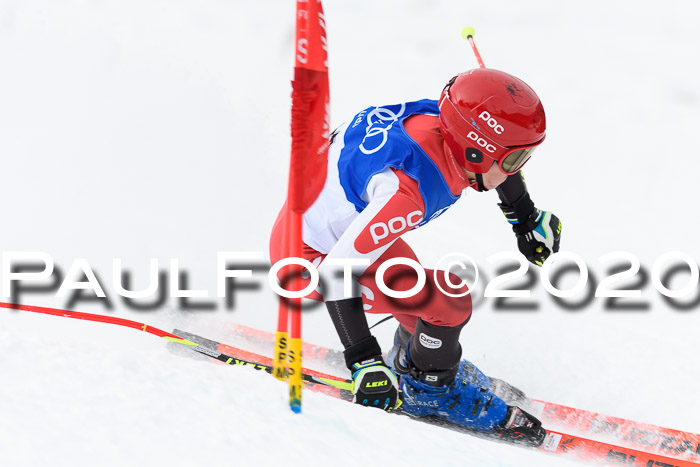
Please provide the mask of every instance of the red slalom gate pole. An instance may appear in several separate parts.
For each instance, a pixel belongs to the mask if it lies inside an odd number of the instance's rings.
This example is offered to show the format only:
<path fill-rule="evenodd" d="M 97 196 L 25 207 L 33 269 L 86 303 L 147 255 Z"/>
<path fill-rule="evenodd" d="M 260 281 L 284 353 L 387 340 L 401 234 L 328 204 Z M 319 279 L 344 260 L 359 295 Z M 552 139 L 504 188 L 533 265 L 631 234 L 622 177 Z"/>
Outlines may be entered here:
<path fill-rule="evenodd" d="M 484 63 L 476 46 L 474 39 L 475 31 L 473 27 L 465 27 L 462 31 L 462 37 L 466 40 L 468 40 L 476 57 L 478 63 L 481 68 L 486 68 Z"/>
<path fill-rule="evenodd" d="M 286 244 L 285 254 L 292 258 L 302 258 L 302 216 L 316 200 L 324 186 L 327 172 L 327 157 L 330 132 L 328 66 L 325 16 L 320 0 L 297 0 L 295 23 L 295 55 L 294 78 L 292 82 L 291 132 L 292 138 L 288 192 Z M 283 375 L 282 364 L 287 363 L 286 374 L 289 385 L 289 407 L 298 414 L 301 410 L 302 383 L 301 350 L 301 298 L 286 299 L 280 306 L 278 318 L 278 331 L 275 348 L 275 375 L 279 377 Z M 301 268 L 291 265 L 288 270 L 291 274 L 292 290 L 302 291 Z M 282 331 L 289 328 L 288 340 Z M 284 310 L 288 315 L 289 322 L 285 322 Z M 285 359 L 282 351 L 287 350 Z"/>
<path fill-rule="evenodd" d="M 278 319 L 275 337 L 272 375 L 276 378 L 282 381 L 286 381 L 288 377 L 288 365 L 289 339 L 288 328 L 290 315 L 289 302 L 284 300 L 280 297 L 278 301 Z M 285 220 L 282 251 L 285 258 L 290 256 L 289 237 L 291 218 L 294 214 L 288 203 L 285 206 Z"/>
<path fill-rule="evenodd" d="M 301 410 L 302 372 L 301 367 L 301 352 L 302 348 L 301 331 L 301 298 L 284 298 L 280 297 L 278 309 L 278 324 L 275 336 L 275 342 L 272 374 L 276 379 L 288 381 L 290 398 L 290 408 L 298 414 Z M 302 232 L 303 218 L 302 214 L 291 209 L 286 205 L 285 234 L 283 249 L 285 257 L 292 258 L 302 258 Z M 285 277 L 291 279 L 282 281 L 289 285 L 284 288 L 295 291 L 302 290 L 301 269 L 295 265 L 289 265 Z"/>
<path fill-rule="evenodd" d="M 300 412 L 301 408 L 302 375 L 301 366 L 302 341 L 301 336 L 302 323 L 301 318 L 301 298 L 280 298 L 278 308 L 278 324 L 275 336 L 275 342 L 272 375 L 279 380 L 288 380 L 290 395 L 290 408 L 295 412 Z M 284 250 L 285 257 L 302 258 L 302 232 L 303 218 L 301 213 L 294 211 L 287 206 L 286 211 L 286 230 Z M 293 264 L 287 267 L 289 273 L 284 275 L 290 278 L 288 290 L 302 290 L 301 269 Z"/>

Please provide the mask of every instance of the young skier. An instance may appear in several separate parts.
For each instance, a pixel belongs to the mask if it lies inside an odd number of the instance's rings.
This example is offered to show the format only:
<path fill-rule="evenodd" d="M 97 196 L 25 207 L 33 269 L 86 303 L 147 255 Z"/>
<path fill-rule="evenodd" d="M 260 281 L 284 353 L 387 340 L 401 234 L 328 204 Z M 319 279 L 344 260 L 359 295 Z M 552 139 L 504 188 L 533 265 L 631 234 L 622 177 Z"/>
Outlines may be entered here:
<path fill-rule="evenodd" d="M 418 259 L 401 235 L 432 220 L 449 208 L 468 187 L 480 192 L 496 189 L 501 201 L 499 205 L 515 233 L 519 250 L 533 263 L 541 265 L 551 253 L 558 251 L 561 222 L 552 213 L 536 209 L 519 171 L 545 137 L 545 114 L 538 96 L 526 83 L 507 73 L 491 69 L 476 69 L 457 75 L 444 87 L 439 100 L 425 100 L 365 109 L 331 134 L 327 179 L 319 197 L 303 216 L 304 257 L 317 265 L 323 288 L 308 298 L 324 300 L 343 347 L 347 366 L 353 374 L 355 403 L 391 410 L 397 406 L 401 391 L 404 411 L 416 416 L 434 415 L 456 424 L 510 438 L 524 438 L 538 445 L 546 435 L 538 420 L 516 407 L 510 407 L 490 389 L 490 380 L 470 362 L 461 359 L 460 332 L 471 316 L 471 296 L 454 296 L 467 291 L 465 286 L 453 287 L 462 280 L 449 276 L 449 286 L 443 274 L 426 269 L 426 285 L 413 297 L 393 299 L 378 288 L 374 275 L 383 263 L 396 258 Z M 391 313 L 400 323 L 386 363 L 378 342 L 370 333 L 365 313 Z M 406 291 L 416 285 L 417 272 L 406 264 L 396 264 L 384 270 L 384 283 L 393 290 Z M 273 263 L 282 258 L 285 218 L 283 209 L 273 228 L 270 250 Z M 349 267 L 356 287 L 347 291 L 343 273 Z"/>

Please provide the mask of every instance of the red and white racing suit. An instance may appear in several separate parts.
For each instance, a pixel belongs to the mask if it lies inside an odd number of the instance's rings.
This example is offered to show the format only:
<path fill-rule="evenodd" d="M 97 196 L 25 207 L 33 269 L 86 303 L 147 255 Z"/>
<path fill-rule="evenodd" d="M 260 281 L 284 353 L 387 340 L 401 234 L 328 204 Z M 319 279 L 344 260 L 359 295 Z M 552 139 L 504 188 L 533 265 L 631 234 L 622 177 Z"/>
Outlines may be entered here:
<path fill-rule="evenodd" d="M 338 180 L 338 159 L 343 143 L 343 137 L 336 137 L 330 147 L 327 181 L 317 200 L 303 216 L 303 257 L 317 265 L 320 276 L 328 286 L 323 297 L 316 291 L 307 298 L 330 301 L 352 297 L 344 295 L 343 280 L 336 276 L 342 267 L 329 265 L 331 259 L 367 259 L 370 266 L 354 266 L 351 271 L 359 284 L 365 311 L 369 313 L 391 313 L 410 333 L 414 331 L 418 318 L 428 323 L 440 326 L 457 326 L 467 321 L 471 314 L 471 296 L 451 297 L 441 292 L 435 283 L 436 277 L 441 288 L 455 295 L 466 292 L 466 286 L 457 289 L 445 282 L 443 272 L 434 275 L 432 270 L 426 268 L 426 285 L 414 297 L 397 299 L 384 295 L 377 286 L 374 275 L 378 267 L 387 260 L 400 257 L 419 261 L 410 246 L 400 237 L 423 220 L 424 204 L 417 181 L 400 170 L 388 168 L 372 177 L 363 196 L 368 205 L 361 213 L 348 201 Z M 465 188 L 473 185 L 446 148 L 436 116 L 416 114 L 403 121 L 406 132 L 425 152 L 440 170 L 453 195 L 459 196 Z M 384 281 L 391 289 L 399 291 L 409 290 L 416 284 L 417 276 L 412 267 L 404 265 L 390 266 L 384 274 Z M 285 215 L 284 207 L 274 224 L 270 244 L 270 255 L 273 263 L 283 258 Z M 458 277 L 450 277 L 452 284 L 462 283 Z"/>

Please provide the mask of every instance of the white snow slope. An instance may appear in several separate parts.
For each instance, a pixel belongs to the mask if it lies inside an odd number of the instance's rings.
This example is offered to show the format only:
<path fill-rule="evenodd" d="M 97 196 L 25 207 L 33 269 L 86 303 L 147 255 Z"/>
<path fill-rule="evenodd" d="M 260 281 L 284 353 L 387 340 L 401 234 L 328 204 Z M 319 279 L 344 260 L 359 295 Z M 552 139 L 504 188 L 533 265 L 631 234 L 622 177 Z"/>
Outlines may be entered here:
<path fill-rule="evenodd" d="M 236 291 L 233 311 L 216 298 L 216 254 L 220 251 L 267 251 L 267 236 L 286 192 L 294 1 L 3 0 L 0 6 L 0 199 L 4 199 L 0 245 L 3 252 L 29 251 L 49 253 L 64 276 L 77 258 L 85 258 L 99 279 L 113 309 L 103 299 L 73 303 L 51 292 L 24 291 L 19 302 L 128 317 L 170 330 L 177 326 L 223 341 L 234 340 L 227 323 L 239 322 L 272 331 L 276 323 L 276 300 L 259 271 L 250 280 L 260 287 Z M 548 117 L 547 140 L 525 168 L 532 197 L 539 207 L 554 211 L 563 221 L 562 249 L 584 258 L 598 284 L 610 272 L 599 256 L 624 250 L 639 258 L 647 273 L 664 252 L 677 251 L 699 260 L 696 194 L 698 162 L 695 133 L 700 123 L 698 7 L 691 2 L 510 0 L 501 2 L 328 0 L 323 4 L 327 15 L 334 127 L 365 107 L 437 96 L 450 76 L 478 65 L 459 34 L 462 26 L 473 25 L 486 64 L 519 75 L 541 94 Z M 561 466 L 562 460 L 449 432 L 306 392 L 303 415 L 295 416 L 286 408 L 286 386 L 263 374 L 176 355 L 158 338 L 124 328 L 0 309 L 0 466 L 247 465 L 350 465 Z M 495 300 L 476 297 L 475 315 L 461 336 L 464 354 L 489 374 L 507 379 L 537 398 L 700 433 L 698 305 L 681 312 L 663 300 L 651 282 L 618 284 L 641 289 L 647 311 L 608 311 L 601 297 L 572 312 L 557 304 L 538 281 L 527 300 L 540 308 L 535 311 L 497 311 Z M 496 195 L 470 193 L 442 218 L 405 237 L 428 267 L 451 250 L 471 255 L 487 280 L 502 263 L 488 264 L 487 257 L 502 251 L 516 252 L 515 240 L 496 205 Z M 147 287 L 149 258 L 157 258 L 164 269 L 176 257 L 191 289 L 208 290 L 209 296 L 192 302 L 214 304 L 214 310 L 196 312 L 172 299 L 150 312 L 127 308 L 112 284 L 112 258 L 121 258 L 137 289 Z M 305 314 L 305 339 L 336 348 L 341 346 L 324 311 Z M 386 323 L 375 330 L 383 346 L 388 349 L 394 326 Z M 679 289 L 689 278 L 679 273 L 668 286 Z M 573 285 L 573 274 L 559 286 Z"/>

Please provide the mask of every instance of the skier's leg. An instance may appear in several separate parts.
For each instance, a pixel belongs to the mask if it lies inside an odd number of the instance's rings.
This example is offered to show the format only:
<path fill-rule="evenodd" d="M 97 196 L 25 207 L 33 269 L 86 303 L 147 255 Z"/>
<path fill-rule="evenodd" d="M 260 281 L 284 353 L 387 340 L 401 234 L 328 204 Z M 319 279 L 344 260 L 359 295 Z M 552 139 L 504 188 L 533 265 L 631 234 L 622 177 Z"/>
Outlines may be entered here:
<path fill-rule="evenodd" d="M 436 274 L 430 269 L 424 269 L 426 277 L 425 286 L 412 297 L 404 298 L 395 298 L 384 294 L 377 286 L 376 271 L 381 264 L 390 259 L 405 258 L 418 262 L 416 255 L 404 239 L 399 239 L 359 278 L 365 311 L 369 313 L 391 313 L 412 335 L 420 318 L 427 323 L 443 327 L 461 326 L 471 317 L 471 300 L 469 296 L 459 297 L 450 297 L 439 290 L 441 289 L 457 295 L 467 291 L 466 285 L 456 289 L 447 284 L 441 271 Z M 417 282 L 417 272 L 410 266 L 398 264 L 387 269 L 383 276 L 383 281 L 386 286 L 395 291 L 405 291 L 411 289 Z M 451 280 L 454 284 L 461 281 L 455 275 Z"/>
<path fill-rule="evenodd" d="M 400 323 L 397 332 L 400 342 L 390 352 L 386 362 L 393 367 L 397 349 L 404 356 L 408 338 L 415 333 L 417 337 L 413 340 L 411 352 L 414 365 L 423 371 L 456 369 L 461 357 L 462 351 L 459 341 L 461 330 L 471 317 L 471 300 L 469 295 L 458 297 L 446 295 L 443 290 L 455 295 L 461 295 L 467 293 L 466 285 L 456 289 L 448 284 L 442 271 L 424 270 L 426 278 L 425 286 L 413 297 L 397 299 L 386 295 L 380 291 L 377 285 L 376 271 L 383 262 L 395 258 L 407 258 L 418 262 L 416 255 L 405 241 L 399 239 L 361 276 L 359 281 L 362 288 L 364 309 L 369 313 L 391 313 Z M 383 277 L 383 281 L 391 290 L 402 291 L 410 289 L 417 283 L 417 273 L 412 267 L 399 264 L 388 268 Z M 456 275 L 449 279 L 453 284 L 462 282 Z"/>
<path fill-rule="evenodd" d="M 426 270 L 426 287 L 413 297 L 402 299 L 389 298 L 377 289 L 375 271 L 382 262 L 395 257 L 405 257 L 417 261 L 414 252 L 400 238 L 360 279 L 365 307 L 368 313 L 392 313 L 400 323 L 395 336 L 395 344 L 387 358 L 387 362 L 401 377 L 405 411 L 416 416 L 434 415 L 455 423 L 486 432 L 495 432 L 505 437 L 521 439 L 533 444 L 541 443 L 545 433 L 538 420 L 516 407 L 510 407 L 492 392 L 489 378 L 473 364 L 461 358 L 462 351 L 459 341 L 460 332 L 471 316 L 471 296 L 455 297 L 444 294 L 441 289 L 456 295 L 466 291 L 466 285 L 461 290 L 448 287 L 443 271 Z M 384 276 L 384 283 L 393 290 L 404 291 L 414 287 L 418 275 L 411 267 L 398 265 L 389 268 Z M 459 277 L 450 277 L 451 283 L 460 283 Z"/>
<path fill-rule="evenodd" d="M 462 406 L 482 407 L 474 413 L 479 414 L 468 420 L 458 414 L 453 421 L 464 424 L 471 423 L 474 427 L 488 431 L 504 419 L 507 409 L 504 403 L 491 393 L 488 378 L 471 363 L 464 361 L 460 364 L 462 353 L 459 337 L 462 329 L 471 317 L 471 300 L 469 295 L 458 297 L 446 295 L 441 289 L 458 296 L 467 291 L 466 285 L 456 290 L 447 284 L 442 271 L 425 270 L 426 278 L 425 286 L 414 297 L 398 299 L 383 295 L 376 285 L 376 270 L 382 262 L 398 257 L 408 258 L 417 261 L 415 254 L 403 240 L 399 238 L 360 279 L 366 311 L 370 313 L 391 313 L 400 323 L 395 336 L 395 344 L 387 358 L 387 362 L 398 374 L 403 374 L 402 381 L 425 386 L 420 388 L 407 387 L 411 399 L 407 400 L 406 408 L 410 411 L 413 400 L 419 408 L 427 403 L 434 408 L 438 395 L 445 396 L 459 394 L 468 389 L 468 394 L 463 395 Z M 410 266 L 397 265 L 387 269 L 383 279 L 387 286 L 396 291 L 408 290 L 416 284 L 417 274 Z M 468 375 L 470 384 L 455 391 L 457 378 L 465 379 Z M 450 277 L 451 283 L 460 283 L 459 277 Z M 415 415 L 427 415 L 418 410 Z"/>

